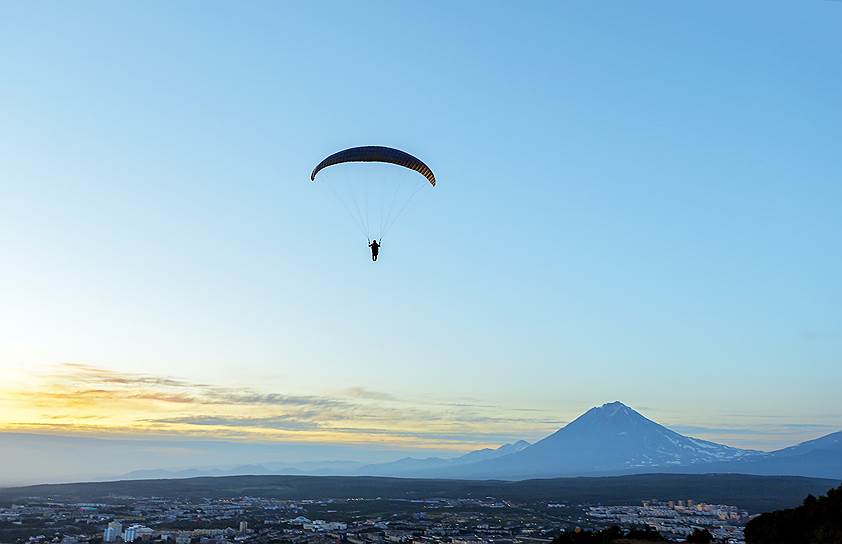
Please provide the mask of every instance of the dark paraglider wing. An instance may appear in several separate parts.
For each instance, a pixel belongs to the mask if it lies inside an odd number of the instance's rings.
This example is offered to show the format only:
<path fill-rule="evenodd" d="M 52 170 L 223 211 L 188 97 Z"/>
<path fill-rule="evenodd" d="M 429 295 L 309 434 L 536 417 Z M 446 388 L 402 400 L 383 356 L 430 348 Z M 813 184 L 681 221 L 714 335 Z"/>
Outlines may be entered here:
<path fill-rule="evenodd" d="M 375 259 L 380 240 L 402 215 L 415 195 L 429 185 L 435 188 L 437 180 L 430 168 L 418 158 L 397 149 L 380 146 L 366 146 L 351 148 L 332 154 L 320 162 L 311 173 L 312 183 L 321 170 L 334 165 L 353 162 L 376 162 L 396 165 L 420 173 L 425 181 L 413 174 L 380 176 L 374 175 L 365 168 L 360 168 L 356 176 L 351 170 L 342 175 L 322 177 L 318 186 L 325 185 L 356 222 L 361 232 L 368 240 Z M 377 240 L 372 246 L 372 239 Z"/>
<path fill-rule="evenodd" d="M 315 167 L 311 174 L 311 181 L 315 181 L 316 175 L 323 169 L 333 165 L 350 162 L 380 162 L 393 164 L 405 167 L 420 173 L 429 181 L 432 186 L 436 186 L 436 179 L 430 168 L 421 160 L 405 152 L 393 148 L 378 146 L 365 146 L 347 149 L 336 153 L 326 158 Z"/>

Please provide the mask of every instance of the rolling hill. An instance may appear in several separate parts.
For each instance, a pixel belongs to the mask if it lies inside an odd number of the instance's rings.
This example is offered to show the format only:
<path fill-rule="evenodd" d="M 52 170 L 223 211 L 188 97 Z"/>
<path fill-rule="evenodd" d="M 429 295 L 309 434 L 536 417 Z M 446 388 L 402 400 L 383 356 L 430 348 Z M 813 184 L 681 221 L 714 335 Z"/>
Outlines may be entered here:
<path fill-rule="evenodd" d="M 498 481 L 413 479 L 372 477 L 294 476 L 238 476 L 159 480 L 145 480 L 41 485 L 0 489 L 0 502 L 25 497 L 48 497 L 52 499 L 92 502 L 102 499 L 133 496 L 182 497 L 228 497 L 247 496 L 298 499 L 345 498 L 377 498 L 414 499 L 435 497 L 456 498 L 493 496 L 504 500 L 568 502 L 574 504 L 636 504 L 645 499 L 694 498 L 703 502 L 733 504 L 754 512 L 759 512 L 795 506 L 808 494 L 819 494 L 840 483 L 832 480 L 806 478 L 733 475 L 702 475 L 648 474 L 613 477 L 543 479 L 508 482 Z"/>

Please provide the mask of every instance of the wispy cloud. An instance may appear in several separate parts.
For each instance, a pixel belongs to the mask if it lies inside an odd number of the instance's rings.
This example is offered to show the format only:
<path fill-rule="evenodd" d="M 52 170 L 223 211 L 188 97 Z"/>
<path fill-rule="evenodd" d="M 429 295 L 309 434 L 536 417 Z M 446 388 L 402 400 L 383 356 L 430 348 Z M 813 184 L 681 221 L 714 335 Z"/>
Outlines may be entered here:
<path fill-rule="evenodd" d="M 53 375 L 62 378 L 71 378 L 74 382 L 131 385 L 153 385 L 169 387 L 185 387 L 190 388 L 203 386 L 203 384 L 193 383 L 187 381 L 166 377 L 135 373 L 117 373 L 110 370 L 77 363 L 68 363 L 61 366 L 60 370 Z"/>
<path fill-rule="evenodd" d="M 394 401 L 398 400 L 395 396 L 389 393 L 374 391 L 361 387 L 351 387 L 342 390 L 341 393 L 346 396 L 352 398 L 385 401 Z"/>
<path fill-rule="evenodd" d="M 261 429 L 276 429 L 296 431 L 301 430 L 315 430 L 321 428 L 317 422 L 294 416 L 287 416 L 281 415 L 277 416 L 255 418 L 243 417 L 205 416 L 189 416 L 166 419 L 149 420 L 153 423 L 165 423 L 202 426 L 239 427 L 251 427 Z"/>
<path fill-rule="evenodd" d="M 672 429 L 681 433 L 693 435 L 730 435 L 753 436 L 769 436 L 773 435 L 790 436 L 794 431 L 823 432 L 832 432 L 837 430 L 833 425 L 819 424 L 789 423 L 781 424 L 763 424 L 752 427 L 745 427 L 682 425 L 680 424 L 671 426 Z"/>
<path fill-rule="evenodd" d="M 541 411 L 526 409 L 507 409 L 477 402 L 437 400 L 421 403 L 359 386 L 352 386 L 328 395 L 304 395 L 247 388 L 234 389 L 167 376 L 119 372 L 74 362 L 40 375 L 38 387 L 13 392 L 19 409 L 0 417 L 0 429 L 47 429 L 56 431 L 162 434 L 254 440 L 274 440 L 303 442 L 366 443 L 372 440 L 398 447 L 467 449 L 497 445 L 502 442 L 520 438 L 533 439 L 553 431 L 559 422 Z"/>
<path fill-rule="evenodd" d="M 209 403 L 243 405 L 288 406 L 299 406 L 342 407 L 350 405 L 342 400 L 316 396 L 298 396 L 273 393 L 260 393 L 252 391 L 232 390 L 217 388 L 206 388 L 202 396 L 202 402 Z"/>

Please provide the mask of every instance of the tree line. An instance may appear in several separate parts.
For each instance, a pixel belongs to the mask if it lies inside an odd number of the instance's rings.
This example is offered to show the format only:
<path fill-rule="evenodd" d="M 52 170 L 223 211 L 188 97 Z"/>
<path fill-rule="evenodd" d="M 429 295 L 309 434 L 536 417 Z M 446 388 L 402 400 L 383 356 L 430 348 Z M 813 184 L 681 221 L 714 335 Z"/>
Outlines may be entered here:
<path fill-rule="evenodd" d="M 842 484 L 838 488 L 829 490 L 825 496 L 816 497 L 810 494 L 805 498 L 802 505 L 794 508 L 765 513 L 751 520 L 745 528 L 746 544 L 842 544 Z"/>

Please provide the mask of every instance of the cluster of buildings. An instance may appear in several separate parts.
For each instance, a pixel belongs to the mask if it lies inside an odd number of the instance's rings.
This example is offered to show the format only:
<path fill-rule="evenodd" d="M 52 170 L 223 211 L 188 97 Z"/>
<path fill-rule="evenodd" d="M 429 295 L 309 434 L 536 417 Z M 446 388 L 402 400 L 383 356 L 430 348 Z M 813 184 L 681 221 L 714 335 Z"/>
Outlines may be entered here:
<path fill-rule="evenodd" d="M 125 543 L 131 543 L 137 541 L 158 541 L 164 543 L 171 542 L 175 544 L 190 544 L 195 541 L 204 542 L 218 541 L 223 542 L 233 541 L 237 542 L 248 540 L 248 521 L 239 521 L 239 531 L 232 528 L 218 529 L 200 529 L 175 531 L 171 530 L 157 530 L 138 524 L 133 524 L 120 533 L 122 523 L 115 521 L 108 524 L 103 535 L 103 543 L 116 542 L 120 540 Z"/>
<path fill-rule="evenodd" d="M 310 520 L 303 516 L 299 516 L 287 522 L 293 525 L 300 525 L 303 530 L 314 532 L 326 532 L 343 531 L 347 530 L 347 523 L 335 521 L 331 522 L 323 520 Z"/>
<path fill-rule="evenodd" d="M 736 544 L 743 542 L 743 527 L 750 518 L 748 512 L 739 510 L 736 506 L 709 504 L 688 499 L 663 501 L 654 500 L 643 501 L 641 506 L 592 506 L 588 508 L 588 517 L 603 524 L 613 524 L 624 526 L 643 525 L 653 527 L 666 537 L 682 538 L 687 536 L 695 529 L 707 529 L 716 539 Z"/>
<path fill-rule="evenodd" d="M 293 500 L 256 497 L 200 499 L 148 497 L 112 497 L 105 503 L 63 503 L 34 498 L 28 502 L 0 508 L 0 542 L 22 544 L 267 544 L 281 542 L 292 544 L 548 544 L 562 531 L 577 527 L 600 528 L 615 525 L 626 527 L 646 525 L 654 527 L 664 535 L 679 539 L 698 527 L 708 528 L 718 539 L 742 543 L 742 528 L 749 515 L 733 506 L 704 504 L 693 501 L 646 501 L 640 506 L 600 506 L 529 501 L 514 503 L 496 498 L 352 499 Z"/>
<path fill-rule="evenodd" d="M 0 505 L 0 543 L 18 542 L 67 544 L 148 542 L 155 541 L 188 544 L 210 536 L 231 536 L 231 540 L 249 532 L 247 520 L 239 520 L 241 516 L 275 511 L 276 504 L 259 499 L 201 501 L 197 502 L 185 499 L 121 497 L 107 503 L 65 503 L 34 497 L 22 504 Z M 228 528 L 233 523 L 234 528 Z"/>
<path fill-rule="evenodd" d="M 113 521 L 108 524 L 104 531 L 103 538 L 103 542 L 107 543 L 116 542 L 119 538 L 126 543 L 130 543 L 155 534 L 155 530 L 140 524 L 133 524 L 129 526 L 124 530 L 121 522 L 117 521 Z"/>

